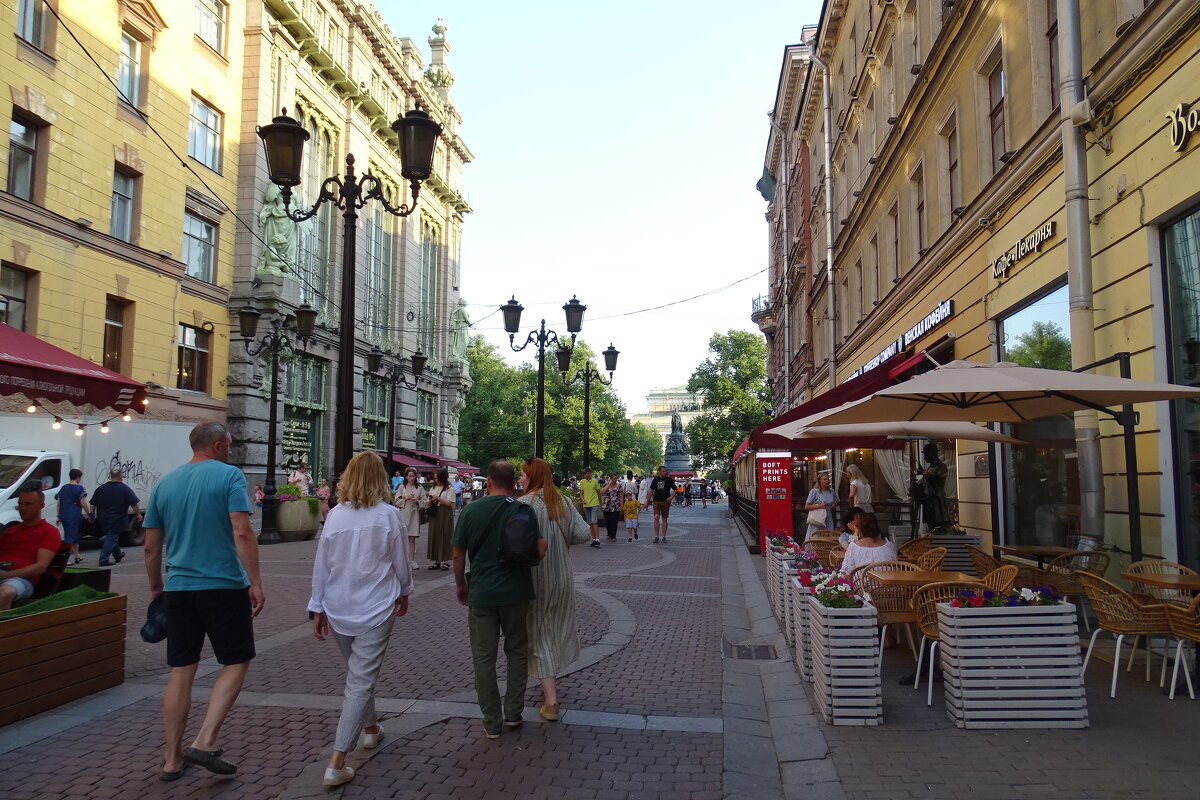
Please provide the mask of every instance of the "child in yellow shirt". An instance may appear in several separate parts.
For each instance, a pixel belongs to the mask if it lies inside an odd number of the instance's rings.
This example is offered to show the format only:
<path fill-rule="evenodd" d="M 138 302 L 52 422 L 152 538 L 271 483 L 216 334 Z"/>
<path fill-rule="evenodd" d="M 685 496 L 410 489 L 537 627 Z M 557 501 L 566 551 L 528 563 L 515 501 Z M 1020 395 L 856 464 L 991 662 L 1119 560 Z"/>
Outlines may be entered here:
<path fill-rule="evenodd" d="M 623 505 L 623 511 L 626 523 L 628 539 L 629 543 L 638 538 L 638 528 L 639 522 L 638 518 L 639 510 L 639 505 L 632 492 L 625 493 L 625 501 Z"/>

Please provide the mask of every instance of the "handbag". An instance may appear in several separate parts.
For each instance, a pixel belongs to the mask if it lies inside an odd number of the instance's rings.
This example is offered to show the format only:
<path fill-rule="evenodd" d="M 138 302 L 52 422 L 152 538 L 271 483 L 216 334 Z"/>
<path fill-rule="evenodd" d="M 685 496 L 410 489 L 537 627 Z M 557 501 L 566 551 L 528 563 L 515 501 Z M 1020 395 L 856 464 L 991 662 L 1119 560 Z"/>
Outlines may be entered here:
<path fill-rule="evenodd" d="M 809 510 L 807 517 L 807 524 L 811 526 L 822 528 L 826 527 L 828 519 L 826 508 Z"/>

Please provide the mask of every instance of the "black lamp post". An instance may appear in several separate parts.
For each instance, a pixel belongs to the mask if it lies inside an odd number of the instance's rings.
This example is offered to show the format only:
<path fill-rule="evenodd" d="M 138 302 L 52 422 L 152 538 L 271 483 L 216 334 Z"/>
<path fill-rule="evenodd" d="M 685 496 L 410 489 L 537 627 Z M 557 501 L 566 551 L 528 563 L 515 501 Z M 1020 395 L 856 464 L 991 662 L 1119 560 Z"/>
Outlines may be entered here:
<path fill-rule="evenodd" d="M 416 389 L 427 362 L 427 357 L 418 350 L 409 357 L 413 379 L 411 383 L 404 377 L 402 365 L 398 363 L 389 367 L 383 378 L 390 386 L 387 456 L 389 470 L 394 451 L 394 432 L 396 416 L 396 395 L 397 385 L 403 385 L 410 389 Z M 377 373 L 382 365 L 384 352 L 376 345 L 367 356 L 367 372 Z"/>
<path fill-rule="evenodd" d="M 530 332 L 525 343 L 518 348 L 514 343 L 514 338 L 520 327 L 520 319 L 523 308 L 514 297 L 500 307 L 503 317 L 505 331 L 509 333 L 510 346 L 514 352 L 520 352 L 531 344 L 538 344 L 538 376 L 537 399 L 534 435 L 534 457 L 544 458 L 544 416 L 545 368 L 544 359 L 546 345 L 551 342 L 559 346 L 560 351 L 565 350 L 569 353 L 575 342 L 575 335 L 581 330 L 583 315 L 587 307 L 579 302 L 574 296 L 563 307 L 566 319 L 567 330 L 571 337 L 569 346 L 560 340 L 556 332 L 547 330 L 545 320 L 541 320 L 540 328 Z"/>
<path fill-rule="evenodd" d="M 410 205 L 393 206 L 384 193 L 381 181 L 369 172 L 360 177 L 355 174 L 353 155 L 347 153 L 345 175 L 329 177 L 322 182 L 319 196 L 310 209 L 294 212 L 290 210 L 291 187 L 301 184 L 304 143 L 310 135 L 297 121 L 286 115 L 286 110 L 270 124 L 258 127 L 258 134 L 264 144 L 270 180 L 278 186 L 289 218 L 297 222 L 310 219 L 326 201 L 343 211 L 343 251 L 341 285 L 340 334 L 336 407 L 334 473 L 339 476 L 351 457 L 353 448 L 355 356 L 355 271 L 358 210 L 370 199 L 378 200 L 387 212 L 398 217 L 406 217 L 415 210 L 421 182 L 430 176 L 436 143 L 443 128 L 418 107 L 396 119 L 391 127 L 398 135 L 402 177 L 409 181 L 412 200 Z"/>
<path fill-rule="evenodd" d="M 605 368 L 609 373 L 609 380 L 605 381 L 599 372 L 593 368 L 591 362 L 586 363 L 583 370 L 578 370 L 572 378 L 566 378 L 570 367 L 570 351 L 560 347 L 557 353 L 559 368 L 566 386 L 582 380 L 584 387 L 584 420 L 583 465 L 584 472 L 590 468 L 590 386 L 593 379 L 605 386 L 611 386 L 619 352 L 611 344 L 603 353 L 605 361 Z"/>
<path fill-rule="evenodd" d="M 269 363 L 271 386 L 268 417 L 268 437 L 262 507 L 262 524 L 259 539 L 260 544 L 275 544 L 283 541 L 278 531 L 278 503 L 276 481 L 277 414 L 279 386 L 279 354 L 293 349 L 286 326 L 293 318 L 276 315 L 271 322 L 271 328 L 256 344 L 252 343 L 255 338 L 261 312 L 252 304 L 241 309 L 238 313 L 239 328 L 247 353 L 252 357 L 256 357 L 265 351 L 269 354 Z M 302 341 L 307 341 L 313 334 L 318 313 L 314 309 L 303 303 L 294 313 L 295 336 Z"/>

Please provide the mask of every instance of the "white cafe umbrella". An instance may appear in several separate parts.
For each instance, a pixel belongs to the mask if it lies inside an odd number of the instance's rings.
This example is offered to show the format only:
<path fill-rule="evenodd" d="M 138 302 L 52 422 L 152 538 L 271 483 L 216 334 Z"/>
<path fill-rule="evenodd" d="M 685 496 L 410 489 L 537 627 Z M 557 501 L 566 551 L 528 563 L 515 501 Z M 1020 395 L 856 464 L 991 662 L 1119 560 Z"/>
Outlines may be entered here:
<path fill-rule="evenodd" d="M 1085 408 L 1105 409 L 1131 403 L 1200 397 L 1200 388 L 1061 370 L 1024 367 L 1008 362 L 989 364 L 958 360 L 876 392 L 866 399 L 804 418 L 809 425 L 836 425 L 890 421 L 1022 422 L 1054 414 L 1071 412 Z"/>
<path fill-rule="evenodd" d="M 839 425 L 803 425 L 805 420 L 801 419 L 766 430 L 765 433 L 778 435 L 798 440 L 809 438 L 845 438 L 849 439 L 866 437 L 923 438 L 950 439 L 1023 444 L 1023 441 L 969 422 L 941 421 L 915 422 L 906 421 L 863 423 Z"/>

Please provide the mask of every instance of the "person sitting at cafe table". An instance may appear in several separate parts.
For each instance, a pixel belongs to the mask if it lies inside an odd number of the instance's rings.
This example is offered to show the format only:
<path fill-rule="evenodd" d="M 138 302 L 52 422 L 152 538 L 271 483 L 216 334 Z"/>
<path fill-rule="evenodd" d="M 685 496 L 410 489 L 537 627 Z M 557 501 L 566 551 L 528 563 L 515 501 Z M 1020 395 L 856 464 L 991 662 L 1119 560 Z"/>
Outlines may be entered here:
<path fill-rule="evenodd" d="M 0 612 L 11 608 L 14 602 L 30 597 L 41 576 L 45 573 L 61 544 L 61 538 L 57 527 L 41 519 L 45 501 L 43 490 L 31 487 L 22 491 L 18 497 L 17 508 L 21 521 L 10 525 L 0 534 L 0 563 L 6 562 L 12 565 L 0 572 Z"/>
<path fill-rule="evenodd" d="M 857 522 L 858 540 L 849 542 L 846 546 L 846 553 L 841 564 L 841 572 L 845 574 L 862 565 L 894 560 L 898 558 L 896 548 L 892 542 L 885 539 L 876 515 L 872 513 L 859 514 Z"/>
<path fill-rule="evenodd" d="M 839 543 L 843 546 L 848 546 L 849 543 L 858 539 L 859 535 L 858 526 L 861 518 L 866 512 L 861 508 L 857 506 L 852 506 L 847 510 L 845 528 L 839 537 Z"/>

